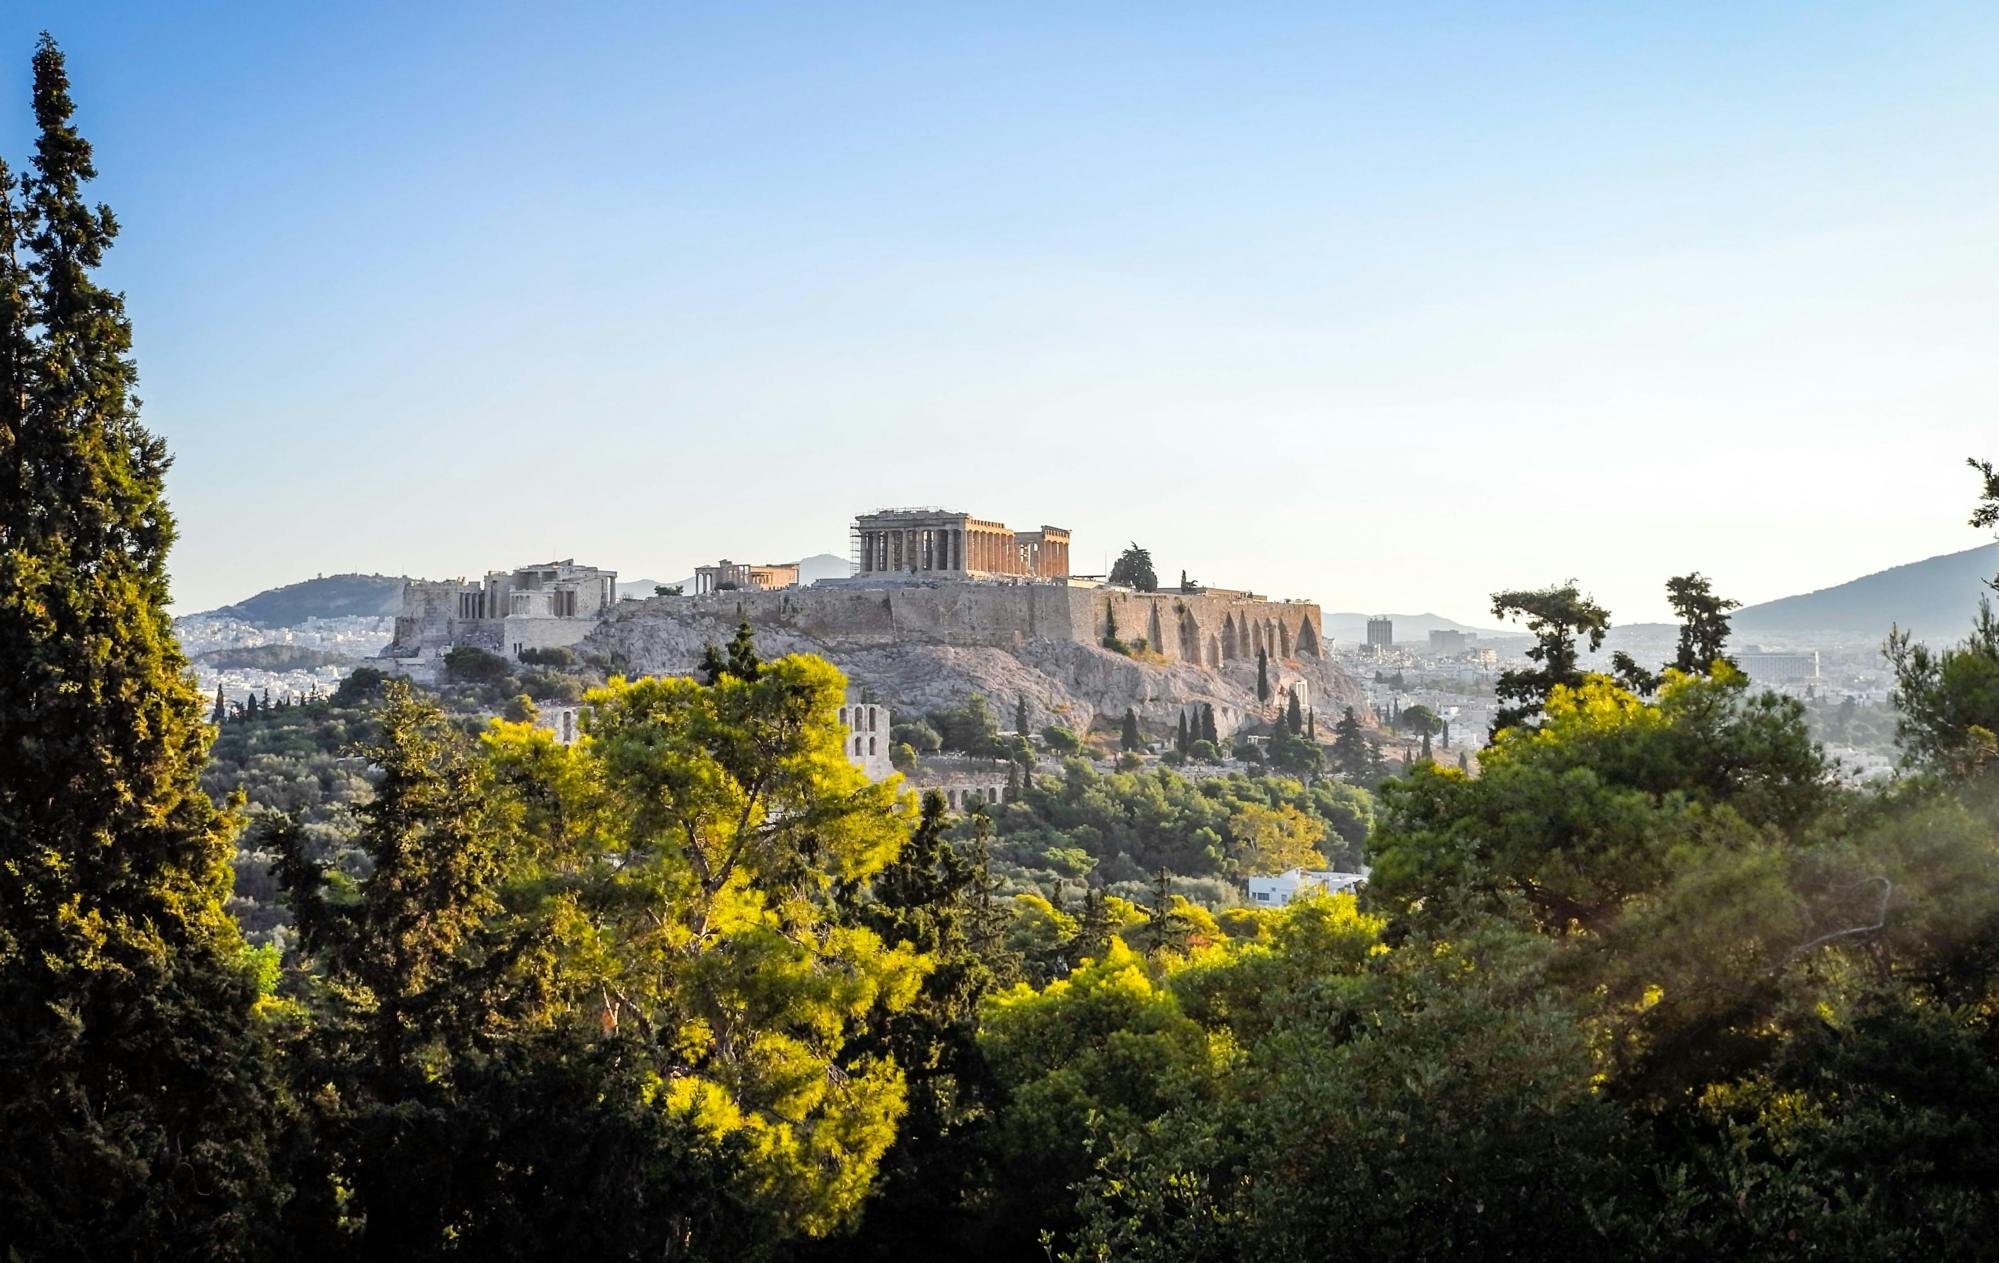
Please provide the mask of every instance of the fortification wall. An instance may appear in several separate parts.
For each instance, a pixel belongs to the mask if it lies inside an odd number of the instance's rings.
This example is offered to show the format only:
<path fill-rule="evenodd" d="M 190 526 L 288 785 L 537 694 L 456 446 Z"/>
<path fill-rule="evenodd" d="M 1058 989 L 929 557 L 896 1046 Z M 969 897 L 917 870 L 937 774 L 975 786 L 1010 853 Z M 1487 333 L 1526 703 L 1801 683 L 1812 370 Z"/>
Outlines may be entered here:
<path fill-rule="evenodd" d="M 573 617 L 558 618 L 552 617 L 511 616 L 503 620 L 483 620 L 477 623 L 460 622 L 460 626 L 491 627 L 495 628 L 495 643 L 489 647 L 513 657 L 526 650 L 571 647 L 583 641 L 597 627 L 597 620 Z"/>
<path fill-rule="evenodd" d="M 1273 659 L 1323 656 L 1319 609 L 1315 604 L 1254 598 L 1236 594 L 1162 592 L 1150 593 L 1049 584 L 1002 584 L 948 581 L 881 588 L 818 587 L 771 592 L 744 590 L 689 597 L 652 597 L 633 614 L 734 622 L 747 617 L 753 626 L 780 625 L 816 639 L 866 643 L 910 642 L 1017 649 L 1036 641 L 1097 644 L 1112 633 L 1130 646 L 1139 640 L 1168 660 L 1215 667 L 1238 660 L 1254 660 L 1261 648 Z"/>
<path fill-rule="evenodd" d="M 440 649 L 451 645 L 451 626 L 455 616 L 457 595 L 462 585 L 456 582 L 408 581 L 404 588 L 402 611 L 395 621 L 392 643 L 383 651 L 383 656 L 414 656 L 426 648 Z"/>
<path fill-rule="evenodd" d="M 1171 661 L 1184 661 L 1215 668 L 1238 660 L 1254 660 L 1261 648 L 1273 659 L 1323 657 L 1320 608 L 1309 602 L 1268 600 L 1233 593 L 1129 592 L 1118 589 L 1072 589 L 1072 594 L 1088 598 L 1088 630 L 1072 638 L 1098 642 L 1113 633 L 1128 646 L 1143 638 L 1147 647 Z"/>

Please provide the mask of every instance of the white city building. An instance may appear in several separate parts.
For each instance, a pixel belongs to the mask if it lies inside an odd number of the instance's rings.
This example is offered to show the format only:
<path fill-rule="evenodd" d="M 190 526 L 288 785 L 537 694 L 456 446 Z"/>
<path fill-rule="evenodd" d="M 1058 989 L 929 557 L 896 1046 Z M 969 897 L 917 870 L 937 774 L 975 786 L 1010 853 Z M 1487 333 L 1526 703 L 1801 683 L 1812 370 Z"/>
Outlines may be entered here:
<path fill-rule="evenodd" d="M 1294 868 L 1273 876 L 1248 878 L 1248 898 L 1252 905 L 1262 907 L 1283 907 L 1293 900 L 1306 895 L 1350 893 L 1366 880 L 1366 874 Z"/>

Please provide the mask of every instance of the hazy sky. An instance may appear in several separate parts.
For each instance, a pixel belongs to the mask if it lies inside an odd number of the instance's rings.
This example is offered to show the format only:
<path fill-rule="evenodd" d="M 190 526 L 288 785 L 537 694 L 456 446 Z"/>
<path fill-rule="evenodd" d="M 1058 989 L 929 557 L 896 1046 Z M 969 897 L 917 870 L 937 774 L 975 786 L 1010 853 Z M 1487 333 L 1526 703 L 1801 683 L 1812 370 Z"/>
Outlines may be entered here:
<path fill-rule="evenodd" d="M 179 454 L 170 489 L 184 534 L 173 564 L 181 608 L 203 608 L 324 570 L 452 576 L 562 555 L 666 580 L 722 555 L 756 562 L 845 549 L 849 517 L 888 504 L 941 504 L 1022 525 L 1069 526 L 1080 570 L 1138 539 L 1162 571 L 1355 609 L 1432 610 L 1479 622 L 1492 589 L 1578 577 L 1624 621 L 1662 616 L 1661 580 L 1695 567 L 1744 600 L 1766 599 L 1972 544 L 1967 454 L 1999 454 L 1999 7 L 1974 5 L 1070 5 L 42 4 L 14 0 L 0 15 L 0 146 L 26 157 L 31 40 L 47 25 L 68 51 L 81 117 L 124 231 L 109 274 L 134 311 L 147 418 Z"/>

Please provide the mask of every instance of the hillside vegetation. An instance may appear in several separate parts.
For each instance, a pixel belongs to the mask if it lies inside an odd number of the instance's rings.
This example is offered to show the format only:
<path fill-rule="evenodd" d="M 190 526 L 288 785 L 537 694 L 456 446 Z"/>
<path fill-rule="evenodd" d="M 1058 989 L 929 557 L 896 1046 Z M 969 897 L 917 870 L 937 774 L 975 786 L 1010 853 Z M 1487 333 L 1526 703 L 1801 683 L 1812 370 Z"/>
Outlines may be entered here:
<path fill-rule="evenodd" d="M 344 665 L 355 660 L 350 656 L 310 647 L 283 643 L 270 643 L 212 650 L 196 655 L 194 660 L 203 665 L 219 669 L 244 669 L 277 672 L 312 670 L 322 667 Z"/>
<path fill-rule="evenodd" d="M 407 580 L 400 576 L 345 574 L 320 577 L 264 591 L 243 601 L 208 612 L 238 618 L 261 627 L 276 628 L 298 625 L 311 618 L 328 618 L 348 616 L 392 617 L 400 611 L 403 588 Z"/>

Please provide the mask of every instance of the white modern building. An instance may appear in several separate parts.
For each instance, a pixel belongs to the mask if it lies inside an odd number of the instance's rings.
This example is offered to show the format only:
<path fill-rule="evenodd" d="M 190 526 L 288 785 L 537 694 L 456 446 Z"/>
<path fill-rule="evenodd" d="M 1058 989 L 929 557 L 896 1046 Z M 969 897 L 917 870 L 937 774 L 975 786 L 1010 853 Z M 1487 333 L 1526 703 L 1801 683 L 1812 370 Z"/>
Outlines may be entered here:
<path fill-rule="evenodd" d="M 1293 868 L 1273 876 L 1249 878 L 1247 883 L 1249 904 L 1258 907 L 1283 907 L 1295 899 L 1306 895 L 1350 893 L 1366 881 L 1367 874 Z"/>

